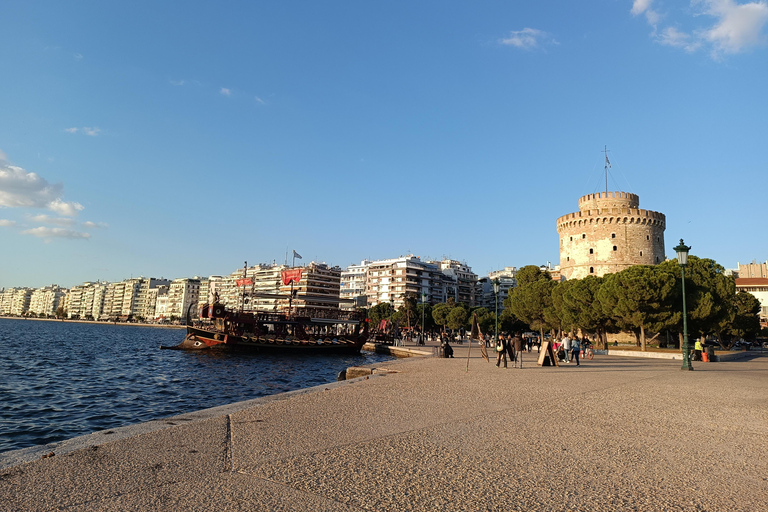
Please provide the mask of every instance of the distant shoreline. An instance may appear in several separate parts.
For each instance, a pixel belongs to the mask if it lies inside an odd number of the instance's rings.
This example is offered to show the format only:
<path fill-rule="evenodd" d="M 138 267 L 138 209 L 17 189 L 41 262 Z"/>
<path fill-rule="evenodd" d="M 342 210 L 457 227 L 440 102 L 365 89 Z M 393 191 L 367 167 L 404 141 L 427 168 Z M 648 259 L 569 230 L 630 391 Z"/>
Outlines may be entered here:
<path fill-rule="evenodd" d="M 75 323 L 79 323 L 103 325 L 128 326 L 174 329 L 186 329 L 186 325 L 162 324 L 127 322 L 96 321 L 90 320 L 57 319 L 41 318 L 7 316 L 0 315 L 0 318 L 23 321 L 43 321 L 52 322 Z"/>

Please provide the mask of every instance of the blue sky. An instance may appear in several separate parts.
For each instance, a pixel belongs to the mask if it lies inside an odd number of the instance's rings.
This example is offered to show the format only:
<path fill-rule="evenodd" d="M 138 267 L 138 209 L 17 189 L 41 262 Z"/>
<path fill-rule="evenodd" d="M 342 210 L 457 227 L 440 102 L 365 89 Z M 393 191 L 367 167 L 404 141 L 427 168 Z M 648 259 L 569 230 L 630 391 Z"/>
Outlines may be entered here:
<path fill-rule="evenodd" d="M 696 256 L 712 258 L 730 269 L 740 262 L 768 260 L 768 241 L 761 231 L 768 155 L 768 3 L 724 0 L 623 0 L 508 2 L 480 1 L 79 2 L 5 0 L 0 6 L 3 36 L 0 59 L 0 287 L 57 285 L 70 286 L 89 280 L 117 281 L 138 275 L 170 278 L 229 273 L 248 263 L 282 261 L 293 248 L 309 260 L 341 265 L 408 254 L 464 260 L 480 275 L 501 267 L 560 262 L 555 219 L 578 209 L 578 197 L 603 190 L 604 145 L 611 161 L 609 189 L 639 193 L 642 207 L 667 214 L 667 257 L 682 236 Z"/>

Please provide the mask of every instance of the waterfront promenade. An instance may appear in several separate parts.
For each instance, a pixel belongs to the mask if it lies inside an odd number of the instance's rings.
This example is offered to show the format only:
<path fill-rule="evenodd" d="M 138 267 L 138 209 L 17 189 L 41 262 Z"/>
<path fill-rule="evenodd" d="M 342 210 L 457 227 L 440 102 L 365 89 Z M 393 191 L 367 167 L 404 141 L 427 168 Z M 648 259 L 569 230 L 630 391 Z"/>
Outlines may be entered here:
<path fill-rule="evenodd" d="M 467 372 L 466 345 L 457 345 L 455 359 L 411 358 L 380 364 L 387 373 L 246 402 L 82 438 L 53 450 L 56 455 L 40 459 L 44 451 L 25 450 L 14 455 L 35 460 L 0 469 L 0 510 L 316 510 L 339 511 L 380 510 L 763 510 L 768 492 L 768 356 L 732 362 L 697 364 L 695 372 L 681 372 L 679 360 L 598 356 L 580 366 L 537 367 L 534 353 L 525 355 L 524 369 L 502 369 L 482 360 L 475 344 Z M 0 455 L 0 466 L 8 466 L 9 456 Z"/>

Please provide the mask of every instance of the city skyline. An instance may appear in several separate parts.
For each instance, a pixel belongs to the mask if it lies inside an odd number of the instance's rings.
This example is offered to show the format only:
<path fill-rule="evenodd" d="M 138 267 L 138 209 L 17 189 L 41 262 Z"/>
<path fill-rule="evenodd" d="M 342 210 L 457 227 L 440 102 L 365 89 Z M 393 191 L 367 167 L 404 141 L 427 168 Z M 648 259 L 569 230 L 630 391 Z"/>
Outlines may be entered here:
<path fill-rule="evenodd" d="M 447 2 L 359 4 L 355 2 L 270 4 L 190 2 L 183 12 L 171 4 L 31 4 L 13 0 L 0 5 L 6 35 L 0 58 L 7 79 L 0 83 L 0 221 L 0 288 L 76 285 L 86 281 L 117 281 L 139 275 L 170 278 L 213 275 L 250 263 L 282 262 L 286 252 L 344 268 L 364 260 L 415 254 L 426 260 L 456 259 L 468 263 L 479 276 L 509 266 L 560 264 L 556 218 L 576 210 L 579 197 L 604 190 L 607 145 L 608 191 L 625 191 L 642 196 L 642 207 L 666 214 L 666 257 L 682 237 L 693 253 L 732 269 L 740 262 L 768 260 L 768 243 L 755 228 L 752 191 L 764 181 L 768 152 L 763 140 L 768 130 L 766 43 L 767 3 L 708 0 L 661 2 L 657 0 L 511 5 Z"/>

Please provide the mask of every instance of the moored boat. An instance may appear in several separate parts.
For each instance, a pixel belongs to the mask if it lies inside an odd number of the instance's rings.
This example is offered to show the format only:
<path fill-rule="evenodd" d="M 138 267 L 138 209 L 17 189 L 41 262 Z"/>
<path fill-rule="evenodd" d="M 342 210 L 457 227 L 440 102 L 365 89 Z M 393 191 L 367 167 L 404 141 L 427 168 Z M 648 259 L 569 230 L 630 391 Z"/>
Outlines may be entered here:
<path fill-rule="evenodd" d="M 200 308 L 200 318 L 193 320 L 188 311 L 187 318 L 187 333 L 181 344 L 173 347 L 160 347 L 165 348 L 196 350 L 219 348 L 254 351 L 278 351 L 340 353 L 358 353 L 368 337 L 368 323 L 363 315 L 357 312 L 333 311 L 323 311 L 321 316 L 314 317 L 296 314 L 292 315 L 275 313 L 247 312 L 230 311 L 219 302 Z"/>

